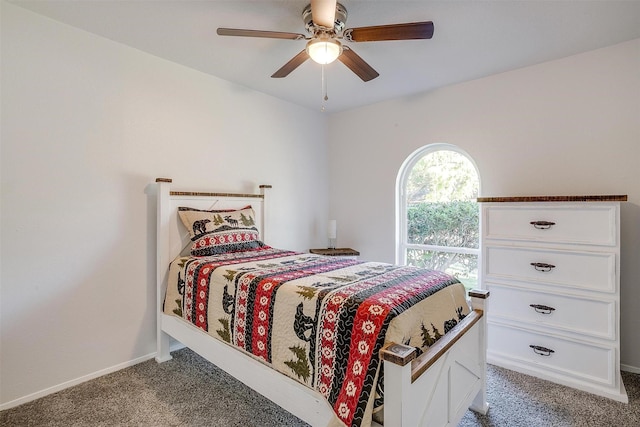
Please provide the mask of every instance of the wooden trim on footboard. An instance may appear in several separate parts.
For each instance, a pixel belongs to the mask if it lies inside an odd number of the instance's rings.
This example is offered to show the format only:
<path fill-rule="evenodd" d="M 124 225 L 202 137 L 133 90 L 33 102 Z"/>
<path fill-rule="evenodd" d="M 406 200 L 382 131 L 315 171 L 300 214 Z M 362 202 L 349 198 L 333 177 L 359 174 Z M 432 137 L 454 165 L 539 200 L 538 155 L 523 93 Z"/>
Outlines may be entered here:
<path fill-rule="evenodd" d="M 463 320 L 440 339 L 427 351 L 418 357 L 412 365 L 412 372 L 411 377 L 413 383 L 428 369 L 434 364 L 436 360 L 449 350 L 466 332 L 482 318 L 483 314 L 482 310 L 474 310 L 469 314 Z"/>

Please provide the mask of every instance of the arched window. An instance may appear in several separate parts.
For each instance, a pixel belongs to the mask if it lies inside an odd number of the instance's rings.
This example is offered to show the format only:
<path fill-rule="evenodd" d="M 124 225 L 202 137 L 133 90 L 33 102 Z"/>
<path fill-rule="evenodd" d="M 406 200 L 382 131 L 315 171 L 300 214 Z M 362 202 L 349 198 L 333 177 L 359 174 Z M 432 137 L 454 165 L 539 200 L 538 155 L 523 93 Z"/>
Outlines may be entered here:
<path fill-rule="evenodd" d="M 444 271 L 455 276 L 469 288 L 477 286 L 479 245 L 479 207 L 476 201 L 480 188 L 479 174 L 473 160 L 462 150 L 455 146 L 447 144 L 432 144 L 419 149 L 406 159 L 399 172 L 397 182 L 396 223 L 397 263 Z"/>

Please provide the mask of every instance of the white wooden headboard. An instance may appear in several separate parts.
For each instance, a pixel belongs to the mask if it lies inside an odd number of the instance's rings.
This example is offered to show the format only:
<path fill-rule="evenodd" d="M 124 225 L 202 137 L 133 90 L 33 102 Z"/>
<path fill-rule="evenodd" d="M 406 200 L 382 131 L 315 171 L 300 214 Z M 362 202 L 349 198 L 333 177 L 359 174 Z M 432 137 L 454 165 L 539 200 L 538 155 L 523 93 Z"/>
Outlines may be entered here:
<path fill-rule="evenodd" d="M 167 278 L 170 262 L 181 254 L 188 254 L 191 247 L 191 242 L 188 231 L 181 222 L 178 213 L 178 207 L 182 206 L 208 210 L 213 209 L 239 209 L 251 204 L 255 212 L 255 219 L 262 241 L 268 244 L 267 199 L 266 194 L 271 187 L 270 185 L 260 185 L 260 193 L 250 194 L 211 192 L 170 191 L 172 180 L 168 178 L 157 178 L 157 286 L 158 316 L 162 311 L 162 306 L 167 284 Z"/>

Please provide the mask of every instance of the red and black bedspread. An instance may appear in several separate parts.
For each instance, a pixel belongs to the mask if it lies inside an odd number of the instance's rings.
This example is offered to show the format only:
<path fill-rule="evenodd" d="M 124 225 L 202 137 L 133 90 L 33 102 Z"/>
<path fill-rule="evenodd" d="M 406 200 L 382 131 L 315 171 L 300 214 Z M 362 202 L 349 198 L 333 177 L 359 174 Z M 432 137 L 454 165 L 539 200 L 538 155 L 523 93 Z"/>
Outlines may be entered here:
<path fill-rule="evenodd" d="M 469 312 L 463 286 L 454 278 L 444 273 L 412 267 L 298 253 L 266 247 L 208 257 L 181 257 L 172 262 L 164 312 L 180 316 L 215 337 L 242 349 L 277 370 L 316 390 L 326 398 L 340 421 L 348 426 L 367 425 L 381 400 L 381 379 L 379 351 L 386 341 L 400 342 L 423 349 L 431 345 Z"/>

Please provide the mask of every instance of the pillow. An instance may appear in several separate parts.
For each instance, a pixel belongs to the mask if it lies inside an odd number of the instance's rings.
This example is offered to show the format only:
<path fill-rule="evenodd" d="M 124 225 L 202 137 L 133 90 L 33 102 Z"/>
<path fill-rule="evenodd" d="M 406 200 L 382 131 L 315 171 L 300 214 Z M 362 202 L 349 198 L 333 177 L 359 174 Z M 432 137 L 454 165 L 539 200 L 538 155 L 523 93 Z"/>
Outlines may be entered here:
<path fill-rule="evenodd" d="M 237 210 L 202 210 L 185 207 L 179 207 L 178 211 L 181 221 L 189 231 L 192 242 L 191 256 L 207 256 L 254 249 L 265 246 L 259 239 L 259 233 L 255 223 L 255 214 L 251 206 Z"/>

